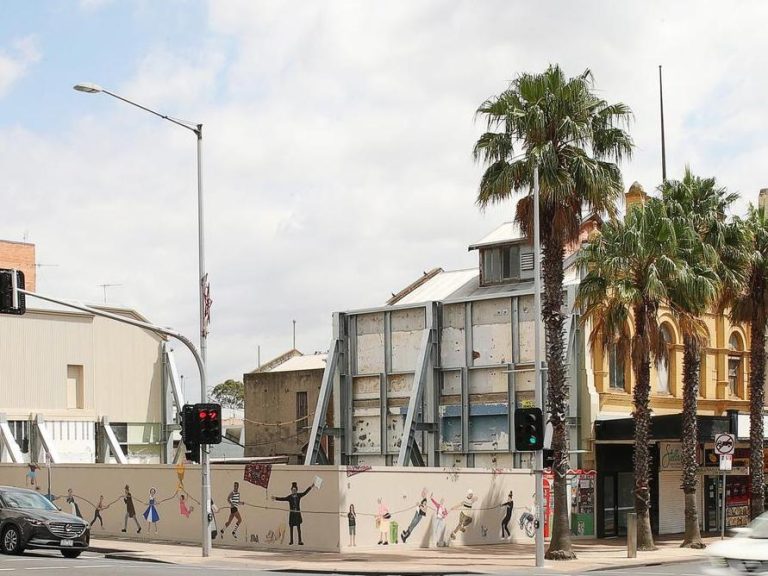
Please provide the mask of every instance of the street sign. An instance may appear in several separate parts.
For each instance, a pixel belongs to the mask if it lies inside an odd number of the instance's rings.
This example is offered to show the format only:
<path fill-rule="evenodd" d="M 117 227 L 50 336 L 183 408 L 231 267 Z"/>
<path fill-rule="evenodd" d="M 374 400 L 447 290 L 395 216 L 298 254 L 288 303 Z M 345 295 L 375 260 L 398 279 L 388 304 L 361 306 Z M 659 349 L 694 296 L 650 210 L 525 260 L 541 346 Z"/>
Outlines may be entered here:
<path fill-rule="evenodd" d="M 735 451 L 735 436 L 732 434 L 722 433 L 715 436 L 715 450 L 718 455 L 732 455 Z"/>
<path fill-rule="evenodd" d="M 731 471 L 732 467 L 732 455 L 728 454 L 721 454 L 720 457 L 720 464 L 719 469 L 722 471 Z"/>

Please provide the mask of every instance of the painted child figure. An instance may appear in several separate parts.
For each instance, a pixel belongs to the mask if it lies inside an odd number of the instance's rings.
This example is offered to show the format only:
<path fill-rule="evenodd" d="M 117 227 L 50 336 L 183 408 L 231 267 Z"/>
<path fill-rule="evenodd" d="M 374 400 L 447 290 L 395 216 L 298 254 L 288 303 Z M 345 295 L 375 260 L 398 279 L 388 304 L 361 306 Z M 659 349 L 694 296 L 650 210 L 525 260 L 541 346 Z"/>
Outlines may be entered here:
<path fill-rule="evenodd" d="M 154 487 L 150 489 L 149 494 L 148 506 L 143 515 L 148 524 L 148 532 L 151 532 L 151 528 L 154 524 L 156 535 L 158 532 L 158 522 L 160 518 L 157 508 L 156 495 L 156 490 Z"/>

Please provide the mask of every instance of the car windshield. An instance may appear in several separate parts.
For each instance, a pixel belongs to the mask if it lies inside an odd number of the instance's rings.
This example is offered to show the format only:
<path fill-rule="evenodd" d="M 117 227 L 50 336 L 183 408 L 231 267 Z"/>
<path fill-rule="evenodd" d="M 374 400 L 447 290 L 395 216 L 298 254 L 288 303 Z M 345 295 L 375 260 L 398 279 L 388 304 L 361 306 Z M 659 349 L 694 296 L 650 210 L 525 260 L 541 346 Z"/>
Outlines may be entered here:
<path fill-rule="evenodd" d="M 750 530 L 749 535 L 750 538 L 763 539 L 768 539 L 768 513 L 764 513 L 753 520 L 749 526 Z"/>
<path fill-rule="evenodd" d="M 37 493 L 22 491 L 5 491 L 0 493 L 0 497 L 5 505 L 10 508 L 41 510 L 58 510 L 48 499 Z"/>

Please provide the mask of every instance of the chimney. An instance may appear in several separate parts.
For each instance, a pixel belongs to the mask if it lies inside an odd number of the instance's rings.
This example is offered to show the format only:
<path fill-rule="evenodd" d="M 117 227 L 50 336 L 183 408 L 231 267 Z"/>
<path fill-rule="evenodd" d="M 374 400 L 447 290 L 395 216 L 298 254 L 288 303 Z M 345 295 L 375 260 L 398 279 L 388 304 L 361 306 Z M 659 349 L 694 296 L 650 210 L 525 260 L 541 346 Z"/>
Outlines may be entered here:
<path fill-rule="evenodd" d="M 768 213 L 768 188 L 760 189 L 758 200 L 758 205 L 760 210 L 764 213 Z"/>
<path fill-rule="evenodd" d="M 625 205 L 628 211 L 631 206 L 638 204 L 643 205 L 646 201 L 648 197 L 641 184 L 635 181 L 630 187 L 625 196 Z"/>

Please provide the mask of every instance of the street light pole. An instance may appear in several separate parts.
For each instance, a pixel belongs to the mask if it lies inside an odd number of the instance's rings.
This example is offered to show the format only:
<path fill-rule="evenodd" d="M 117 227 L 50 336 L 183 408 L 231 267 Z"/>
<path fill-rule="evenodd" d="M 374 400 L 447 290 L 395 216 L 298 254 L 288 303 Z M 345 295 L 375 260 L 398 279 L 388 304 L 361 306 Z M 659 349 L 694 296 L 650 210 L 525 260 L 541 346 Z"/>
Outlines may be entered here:
<path fill-rule="evenodd" d="M 539 178 L 538 166 L 535 166 L 533 176 L 534 228 L 534 308 L 535 320 L 534 324 L 535 396 L 535 404 L 545 414 L 543 383 L 541 376 L 541 319 L 542 315 L 541 304 L 541 256 L 540 233 Z M 543 500 L 543 450 L 536 450 L 534 459 L 535 479 L 536 536 L 535 541 L 535 567 L 544 567 L 544 524 L 546 511 Z"/>
<path fill-rule="evenodd" d="M 165 115 L 103 88 L 99 85 L 87 83 L 83 83 L 73 86 L 75 90 L 86 93 L 103 93 L 193 132 L 196 136 L 197 142 L 198 245 L 199 267 L 199 281 L 198 285 L 199 303 L 200 348 L 201 372 L 201 402 L 206 402 L 208 398 L 207 389 L 207 322 L 209 301 L 208 296 L 208 285 L 207 274 L 205 270 L 204 213 L 202 171 L 202 124 L 193 124 Z M 202 445 L 201 450 L 201 482 L 202 504 L 201 508 L 202 518 L 202 554 L 205 558 L 210 555 L 211 547 L 211 534 L 209 529 L 211 514 L 210 460 L 207 445 Z"/>

